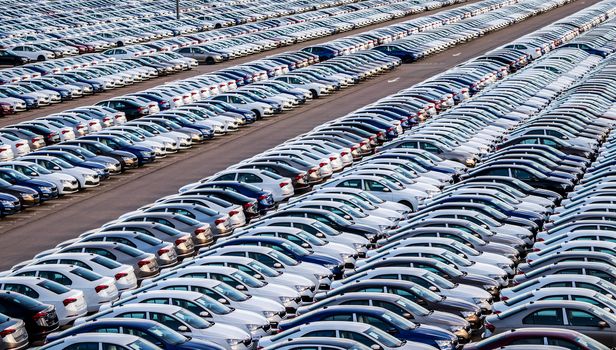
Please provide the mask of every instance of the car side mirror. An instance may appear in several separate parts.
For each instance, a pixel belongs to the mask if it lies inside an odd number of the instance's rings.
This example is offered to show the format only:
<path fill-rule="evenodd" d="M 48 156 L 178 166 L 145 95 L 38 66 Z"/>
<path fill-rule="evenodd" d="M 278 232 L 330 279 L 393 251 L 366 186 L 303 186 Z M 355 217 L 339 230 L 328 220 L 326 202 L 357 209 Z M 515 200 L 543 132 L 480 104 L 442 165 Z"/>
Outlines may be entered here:
<path fill-rule="evenodd" d="M 325 235 L 323 233 L 319 232 L 314 235 L 318 238 L 325 238 Z"/>
<path fill-rule="evenodd" d="M 383 192 L 391 192 L 391 190 L 389 188 L 385 187 L 383 188 Z"/>
<path fill-rule="evenodd" d="M 279 269 L 283 268 L 283 265 L 280 263 L 274 263 L 273 267 L 277 269 Z"/>
<path fill-rule="evenodd" d="M 227 300 L 223 298 L 219 298 L 218 301 L 219 303 L 224 304 L 228 304 L 228 301 Z"/>
<path fill-rule="evenodd" d="M 598 327 L 601 328 L 605 328 L 609 327 L 608 323 L 604 321 L 599 321 L 598 323 Z"/>
<path fill-rule="evenodd" d="M 416 300 L 416 303 L 420 305 L 426 305 L 426 301 L 423 299 L 420 298 Z"/>
<path fill-rule="evenodd" d="M 184 326 L 185 325 L 181 325 L 176 329 L 180 332 L 187 332 L 189 331 L 188 327 Z"/>
<path fill-rule="evenodd" d="M 433 286 L 431 286 L 430 285 L 429 290 L 433 292 L 437 292 L 438 291 L 437 287 Z"/>
<path fill-rule="evenodd" d="M 302 243 L 301 245 L 302 247 L 307 249 L 311 247 L 310 246 L 308 243 Z"/>
<path fill-rule="evenodd" d="M 398 333 L 398 330 L 395 328 L 389 328 L 387 331 L 388 334 L 394 335 Z"/>
<path fill-rule="evenodd" d="M 53 166 L 52 168 L 53 170 L 60 171 L 61 169 L 61 168 L 57 166 Z"/>
<path fill-rule="evenodd" d="M 238 284 L 236 287 L 237 290 L 246 290 L 246 287 L 244 285 Z"/>
<path fill-rule="evenodd" d="M 373 344 L 372 346 L 371 344 L 371 349 L 374 350 L 382 350 L 382 347 L 381 346 L 377 344 Z"/>
<path fill-rule="evenodd" d="M 403 313 L 402 316 L 407 319 L 413 319 L 413 318 L 412 314 L 407 312 L 408 313 Z"/>
<path fill-rule="evenodd" d="M 265 278 L 260 274 L 254 274 L 253 276 L 254 278 L 259 280 L 263 280 Z"/>
<path fill-rule="evenodd" d="M 209 312 L 205 311 L 201 311 L 199 314 L 200 318 L 201 317 L 207 318 L 212 316 L 211 315 Z"/>
<path fill-rule="evenodd" d="M 28 175 L 33 176 L 38 176 L 38 173 L 34 172 L 30 172 L 30 174 Z"/>
<path fill-rule="evenodd" d="M 352 220 L 352 217 L 349 215 L 344 215 L 344 218 L 347 220 Z"/>

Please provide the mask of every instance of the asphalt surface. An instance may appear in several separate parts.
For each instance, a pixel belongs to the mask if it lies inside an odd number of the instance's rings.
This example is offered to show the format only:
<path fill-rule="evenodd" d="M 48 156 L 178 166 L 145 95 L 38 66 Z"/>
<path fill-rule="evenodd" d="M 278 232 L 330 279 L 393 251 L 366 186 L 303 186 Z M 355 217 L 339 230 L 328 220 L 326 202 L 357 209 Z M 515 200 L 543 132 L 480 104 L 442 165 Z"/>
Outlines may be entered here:
<path fill-rule="evenodd" d="M 310 130 L 316 126 L 346 114 L 358 108 L 424 80 L 445 70 L 578 11 L 600 1 L 596 0 L 580 0 L 435 55 L 416 63 L 404 65 L 396 70 L 324 98 L 313 101 L 295 110 L 256 123 L 234 135 L 228 135 L 196 147 L 189 151 L 168 157 L 154 164 L 114 178 L 95 189 L 85 191 L 5 219 L 0 222 L 0 237 L 3 243 L 0 247 L 0 269 L 7 268 L 22 260 L 29 259 L 38 252 L 54 247 L 57 243 L 71 238 L 116 218 L 123 213 L 137 208 L 163 196 L 175 193 L 179 187 L 224 169 L 230 165 L 277 145 L 288 139 Z"/>

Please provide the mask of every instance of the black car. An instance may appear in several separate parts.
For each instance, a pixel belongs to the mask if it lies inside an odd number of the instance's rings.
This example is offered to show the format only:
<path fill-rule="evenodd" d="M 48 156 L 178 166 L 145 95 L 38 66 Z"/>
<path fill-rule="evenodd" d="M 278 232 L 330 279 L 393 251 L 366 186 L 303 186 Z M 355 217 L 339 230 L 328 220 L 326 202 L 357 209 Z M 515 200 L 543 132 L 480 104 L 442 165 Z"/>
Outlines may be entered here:
<path fill-rule="evenodd" d="M 81 147 L 93 153 L 98 156 L 107 156 L 118 160 L 121 164 L 121 171 L 128 169 L 138 168 L 139 164 L 137 156 L 130 152 L 121 150 L 116 150 L 100 142 L 93 140 L 85 140 L 79 139 L 64 142 L 62 145 L 75 146 Z"/>
<path fill-rule="evenodd" d="M 28 57 L 19 56 L 13 53 L 4 50 L 0 50 L 0 64 L 5 65 L 21 65 L 27 63 L 32 61 Z"/>
<path fill-rule="evenodd" d="M 59 328 L 59 321 L 57 316 L 55 306 L 44 304 L 34 299 L 18 293 L 7 291 L 0 291 L 0 313 L 11 317 L 20 319 L 24 321 L 26 325 L 26 329 L 28 333 L 29 339 L 34 340 L 44 339 L 45 336 Z"/>

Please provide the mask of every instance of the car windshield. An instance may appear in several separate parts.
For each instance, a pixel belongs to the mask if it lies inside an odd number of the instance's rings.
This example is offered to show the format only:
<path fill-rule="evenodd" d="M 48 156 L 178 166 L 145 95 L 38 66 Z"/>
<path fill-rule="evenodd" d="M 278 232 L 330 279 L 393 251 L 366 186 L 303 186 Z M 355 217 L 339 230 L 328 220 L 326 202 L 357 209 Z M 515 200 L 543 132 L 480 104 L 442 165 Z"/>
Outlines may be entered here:
<path fill-rule="evenodd" d="M 322 246 L 326 244 L 324 241 L 310 234 L 306 233 L 302 231 L 297 234 L 297 236 L 301 238 L 307 242 L 312 246 Z"/>
<path fill-rule="evenodd" d="M 453 262 L 457 265 L 462 266 L 471 266 L 472 264 L 471 262 L 466 259 L 459 256 L 449 251 L 442 252 L 442 256 Z"/>
<path fill-rule="evenodd" d="M 299 256 L 304 256 L 311 255 L 309 251 L 295 244 L 288 242 L 281 242 L 280 245 L 290 251 Z"/>
<path fill-rule="evenodd" d="M 346 212 L 351 214 L 354 217 L 360 218 L 364 218 L 368 216 L 362 212 L 359 211 L 347 205 L 342 205 L 341 204 L 340 209 Z"/>
<path fill-rule="evenodd" d="M 268 255 L 281 262 L 285 265 L 294 266 L 299 264 L 299 262 L 285 254 L 279 252 L 272 249 L 269 253 Z"/>
<path fill-rule="evenodd" d="M 74 166 L 63 160 L 58 158 L 54 158 L 53 160 L 53 164 L 54 163 L 62 168 L 73 168 Z"/>
<path fill-rule="evenodd" d="M 249 286 L 249 287 L 258 288 L 265 286 L 265 283 L 260 281 L 253 277 L 241 271 L 238 271 L 233 273 L 230 275 L 239 281 Z"/>
<path fill-rule="evenodd" d="M 19 181 L 25 181 L 31 179 L 21 173 L 14 170 L 9 170 L 5 171 L 11 174 L 10 175 Z"/>
<path fill-rule="evenodd" d="M 386 333 L 374 327 L 370 327 L 363 333 L 373 339 L 377 342 L 386 346 L 387 347 L 391 347 L 396 348 L 402 346 L 403 344 L 401 341 Z"/>
<path fill-rule="evenodd" d="M 412 314 L 419 315 L 427 315 L 431 313 L 430 311 L 415 303 L 412 303 L 408 301 L 404 298 L 399 298 L 394 302 L 398 305 L 402 307 L 406 310 L 411 312 Z"/>
<path fill-rule="evenodd" d="M 202 306 L 207 309 L 211 312 L 219 315 L 223 314 L 227 314 L 233 311 L 232 309 L 217 301 L 207 296 L 203 296 L 195 300 L 196 303 Z"/>
<path fill-rule="evenodd" d="M 145 342 L 141 340 L 137 340 L 133 342 L 126 345 L 132 350 L 154 350 L 159 349 L 159 348 L 151 344 L 145 343 Z"/>
<path fill-rule="evenodd" d="M 275 270 L 267 266 L 262 263 L 255 260 L 254 260 L 249 263 L 246 265 L 250 268 L 267 277 L 276 277 L 281 275 L 282 273 Z"/>
<path fill-rule="evenodd" d="M 418 326 L 417 325 L 398 315 L 393 313 L 394 312 L 386 312 L 381 315 L 383 319 L 387 320 L 390 323 L 401 329 L 409 330 L 410 329 L 414 329 Z"/>
<path fill-rule="evenodd" d="M 240 292 L 235 289 L 234 289 L 227 285 L 222 283 L 217 285 L 212 289 L 224 296 L 234 301 L 244 301 L 249 299 L 249 297 L 243 293 Z"/>
<path fill-rule="evenodd" d="M 427 280 L 431 282 L 439 287 L 446 289 L 451 289 L 455 287 L 455 284 L 447 280 L 446 279 L 431 272 L 428 272 L 421 276 Z"/>
<path fill-rule="evenodd" d="M 189 325 L 194 328 L 201 329 L 205 329 L 211 327 L 213 324 L 193 314 L 188 311 L 181 309 L 172 314 L 179 319 L 183 321 Z"/>
<path fill-rule="evenodd" d="M 331 215 L 327 215 L 327 218 L 332 221 L 341 226 L 349 226 L 353 224 L 349 221 L 337 215 L 333 215 L 329 214 Z"/>
<path fill-rule="evenodd" d="M 67 152 L 66 152 L 62 154 L 62 157 L 67 160 L 73 162 L 79 163 L 83 160 L 75 156 L 74 155 Z"/>
<path fill-rule="evenodd" d="M 146 331 L 157 336 L 163 339 L 165 343 L 169 343 L 175 345 L 184 343 L 190 339 L 186 337 L 161 324 L 158 324 L 153 326 Z"/>
<path fill-rule="evenodd" d="M 53 173 L 37 164 L 31 164 L 30 166 L 29 164 L 29 169 L 32 169 L 29 171 L 40 173 L 38 174 L 48 175 Z"/>
<path fill-rule="evenodd" d="M 76 148 L 68 150 L 69 152 L 72 151 L 78 154 L 84 158 L 89 158 L 96 157 L 96 154 L 86 149 L 79 147 Z"/>
<path fill-rule="evenodd" d="M 597 341 L 585 335 L 581 334 L 580 334 L 574 338 L 574 342 L 578 344 L 582 347 L 585 347 L 591 350 L 604 350 L 607 348 L 606 347 Z"/>

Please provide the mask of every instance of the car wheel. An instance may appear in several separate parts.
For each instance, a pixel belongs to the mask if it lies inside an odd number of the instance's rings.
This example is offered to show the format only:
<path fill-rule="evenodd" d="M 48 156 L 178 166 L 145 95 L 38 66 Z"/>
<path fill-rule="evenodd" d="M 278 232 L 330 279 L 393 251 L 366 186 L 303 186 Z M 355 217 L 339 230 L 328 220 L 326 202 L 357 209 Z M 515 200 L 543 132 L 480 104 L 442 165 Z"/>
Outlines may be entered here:
<path fill-rule="evenodd" d="M 215 62 L 215 61 L 212 57 L 208 57 L 205 59 L 205 63 L 209 65 L 213 65 Z"/>
<path fill-rule="evenodd" d="M 312 89 L 313 90 L 310 90 L 313 99 L 317 99 L 318 98 L 318 94 L 317 91 Z"/>
<path fill-rule="evenodd" d="M 118 41 L 116 44 L 117 47 L 121 47 L 125 45 L 124 44 L 122 41 Z"/>
<path fill-rule="evenodd" d="M 37 57 L 37 61 L 44 61 L 46 60 L 45 56 L 41 55 Z"/>
<path fill-rule="evenodd" d="M 261 119 L 261 113 L 257 110 L 255 109 L 251 111 L 255 114 L 257 120 Z"/>
<path fill-rule="evenodd" d="M 400 201 L 399 203 L 408 207 L 413 210 L 414 210 L 414 209 L 411 203 L 405 200 Z"/>

